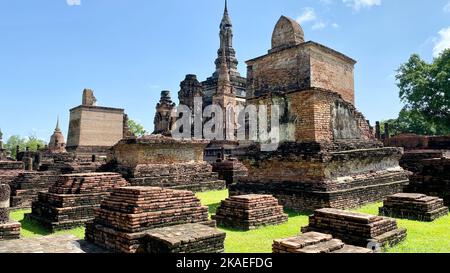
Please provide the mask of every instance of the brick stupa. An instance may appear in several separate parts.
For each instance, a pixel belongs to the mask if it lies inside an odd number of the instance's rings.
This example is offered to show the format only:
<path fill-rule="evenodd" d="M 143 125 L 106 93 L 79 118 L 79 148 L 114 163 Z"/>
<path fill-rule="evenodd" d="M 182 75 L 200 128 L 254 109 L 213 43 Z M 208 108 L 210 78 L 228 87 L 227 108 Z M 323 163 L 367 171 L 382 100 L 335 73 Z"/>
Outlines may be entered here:
<path fill-rule="evenodd" d="M 408 183 L 406 172 L 398 165 L 403 151 L 399 148 L 384 148 L 382 143 L 377 140 L 369 123 L 354 105 L 354 66 L 356 61 L 347 56 L 332 49 L 312 41 L 305 42 L 302 28 L 295 20 L 282 16 L 275 27 L 272 38 L 272 48 L 267 55 L 247 61 L 248 73 L 247 104 L 254 105 L 280 105 L 279 145 L 275 151 L 264 151 L 259 142 L 239 152 L 239 158 L 248 170 L 248 176 L 230 186 L 230 195 L 259 194 L 270 194 L 275 196 L 285 208 L 300 211 L 307 211 L 327 207 L 342 209 L 356 207 L 381 200 L 386 196 L 401 192 Z"/>

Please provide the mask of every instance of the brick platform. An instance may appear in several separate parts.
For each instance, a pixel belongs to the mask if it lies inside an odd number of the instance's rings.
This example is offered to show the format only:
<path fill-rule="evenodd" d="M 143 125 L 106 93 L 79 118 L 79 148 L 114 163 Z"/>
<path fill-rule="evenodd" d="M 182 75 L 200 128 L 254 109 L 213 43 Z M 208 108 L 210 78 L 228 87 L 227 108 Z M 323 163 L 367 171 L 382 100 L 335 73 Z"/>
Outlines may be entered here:
<path fill-rule="evenodd" d="M 20 234 L 21 224 L 17 222 L 11 221 L 9 218 L 10 196 L 10 186 L 5 184 L 0 184 L 0 241 L 5 240 L 17 239 L 20 238 Z"/>
<path fill-rule="evenodd" d="M 336 238 L 341 240 L 348 244 L 351 244 L 362 247 L 367 247 L 372 244 L 377 244 L 381 247 L 387 247 L 396 245 L 406 238 L 406 229 L 398 228 L 396 220 L 389 218 L 345 211 L 334 209 L 320 209 L 315 211 L 314 215 L 310 216 L 309 222 L 309 226 L 301 228 L 303 233 L 310 232 L 319 232 L 332 235 Z"/>
<path fill-rule="evenodd" d="M 88 173 L 84 174 L 61 175 L 56 183 L 50 187 L 49 192 L 40 192 L 38 196 L 38 200 L 32 203 L 32 213 L 25 216 L 29 219 L 35 220 L 48 229 L 52 231 L 64 230 L 83 225 L 94 218 L 94 208 L 99 206 L 102 199 L 108 195 L 110 190 L 117 187 L 127 186 L 128 184 L 119 174 L 111 173 Z"/>
<path fill-rule="evenodd" d="M 212 163 L 213 168 L 212 171 L 218 173 L 219 175 L 219 179 L 225 180 L 227 185 L 227 186 L 232 184 L 238 182 L 239 178 L 244 177 L 248 175 L 248 171 L 246 167 L 240 162 L 237 159 L 233 158 L 229 158 L 224 160 L 218 159 L 216 162 Z"/>
<path fill-rule="evenodd" d="M 227 234 L 214 228 L 199 224 L 183 224 L 185 225 L 180 225 L 150 230 L 146 235 L 147 244 L 146 248 L 148 253 L 224 253 L 224 241 Z"/>
<path fill-rule="evenodd" d="M 213 218 L 219 226 L 241 229 L 242 230 L 252 230 L 264 226 L 281 224 L 288 221 L 288 215 L 283 212 L 283 207 L 279 205 L 278 200 L 272 196 L 268 195 L 245 195 L 243 196 L 233 196 L 221 202 L 221 204 Z"/>
<path fill-rule="evenodd" d="M 45 191 L 58 180 L 58 175 L 53 172 L 23 172 L 16 177 L 11 183 L 11 207 L 16 208 L 30 208 L 33 201 L 36 201 L 39 192 Z"/>
<path fill-rule="evenodd" d="M 114 189 L 109 197 L 102 201 L 101 207 L 95 210 L 95 217 L 94 221 L 86 225 L 86 240 L 115 252 L 131 253 L 146 252 L 146 235 L 151 232 L 156 228 L 160 228 L 192 223 L 199 223 L 214 227 L 216 223 L 208 220 L 208 208 L 201 206 L 200 200 L 191 192 L 151 187 L 128 187 L 126 188 Z"/>
<path fill-rule="evenodd" d="M 444 206 L 444 201 L 436 197 L 432 197 L 421 194 L 416 194 L 402 193 L 387 197 L 387 198 L 384 202 L 384 206 L 380 210 L 380 215 L 396 218 L 424 221 L 430 222 L 447 215 L 450 210 Z"/>
<path fill-rule="evenodd" d="M 108 171 L 120 172 L 133 186 L 139 186 L 160 187 L 198 192 L 216 190 L 222 190 L 226 188 L 226 182 L 219 179 L 218 174 L 212 171 L 212 166 L 203 160 L 203 154 L 208 141 L 200 140 L 178 140 L 160 135 L 152 135 L 139 138 L 126 138 L 117 143 L 112 149 L 112 154 L 109 159 L 109 164 L 103 168 Z"/>
<path fill-rule="evenodd" d="M 410 177 L 410 183 L 406 190 L 408 192 L 425 194 L 431 196 L 435 196 L 439 197 L 443 199 L 446 206 L 450 206 L 450 158 L 445 157 L 440 159 L 429 159 L 420 161 L 423 166 L 421 170 Z"/>
<path fill-rule="evenodd" d="M 284 253 L 303 254 L 336 253 L 358 253 L 362 254 L 367 253 L 373 253 L 373 251 L 369 249 L 344 244 L 341 240 L 333 239 L 332 235 L 325 234 L 314 232 L 309 232 L 298 236 L 285 239 L 275 240 L 273 244 L 273 253 Z"/>

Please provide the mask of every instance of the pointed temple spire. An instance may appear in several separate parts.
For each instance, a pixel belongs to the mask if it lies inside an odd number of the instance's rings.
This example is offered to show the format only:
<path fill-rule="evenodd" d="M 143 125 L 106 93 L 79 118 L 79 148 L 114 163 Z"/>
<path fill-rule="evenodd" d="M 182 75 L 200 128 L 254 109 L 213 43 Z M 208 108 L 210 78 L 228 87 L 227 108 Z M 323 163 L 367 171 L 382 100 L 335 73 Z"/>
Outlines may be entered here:
<path fill-rule="evenodd" d="M 57 118 L 57 123 L 55 128 L 55 132 L 60 132 L 61 130 L 60 129 L 59 116 Z"/>

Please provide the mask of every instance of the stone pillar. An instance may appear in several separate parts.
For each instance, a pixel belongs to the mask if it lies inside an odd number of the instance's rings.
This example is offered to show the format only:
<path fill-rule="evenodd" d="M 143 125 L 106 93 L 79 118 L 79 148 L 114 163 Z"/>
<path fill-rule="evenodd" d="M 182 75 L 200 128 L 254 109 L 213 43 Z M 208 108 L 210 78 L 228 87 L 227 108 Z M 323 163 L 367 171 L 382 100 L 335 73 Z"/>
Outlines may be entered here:
<path fill-rule="evenodd" d="M 381 129 L 380 122 L 377 121 L 376 124 L 376 130 L 375 135 L 378 140 L 381 140 Z"/>
<path fill-rule="evenodd" d="M 10 197 L 10 186 L 6 184 L 0 184 L 0 225 L 9 221 L 9 217 Z"/>
<path fill-rule="evenodd" d="M 16 161 L 17 161 L 20 150 L 20 146 L 18 144 L 16 147 Z"/>
<path fill-rule="evenodd" d="M 25 170 L 28 171 L 33 171 L 33 158 L 29 157 L 25 157 L 23 160 L 25 164 Z"/>
<path fill-rule="evenodd" d="M 384 128 L 385 134 L 384 132 L 385 138 L 385 139 L 389 139 L 390 137 L 390 127 L 389 123 L 385 123 Z"/>

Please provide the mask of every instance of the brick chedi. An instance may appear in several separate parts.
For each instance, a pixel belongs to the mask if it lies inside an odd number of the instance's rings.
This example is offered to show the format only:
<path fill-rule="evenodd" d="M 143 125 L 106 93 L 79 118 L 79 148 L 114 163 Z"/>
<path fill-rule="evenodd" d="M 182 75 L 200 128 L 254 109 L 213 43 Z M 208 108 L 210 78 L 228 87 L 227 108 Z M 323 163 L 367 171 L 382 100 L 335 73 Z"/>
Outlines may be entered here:
<path fill-rule="evenodd" d="M 272 196 L 268 195 L 245 195 L 243 196 L 233 196 L 221 202 L 221 204 L 213 218 L 219 226 L 239 229 L 244 230 L 253 230 L 265 226 L 281 224 L 288 221 L 288 215 L 283 212 L 283 207 L 279 205 L 277 200 Z"/>
<path fill-rule="evenodd" d="M 109 170 L 120 172 L 134 186 L 142 186 L 163 187 L 167 188 L 189 190 L 197 192 L 204 191 L 225 189 L 226 185 L 225 181 L 219 179 L 217 173 L 212 172 L 212 166 L 203 160 L 204 149 L 208 143 L 207 141 L 197 140 L 178 140 L 160 135 L 153 135 L 140 138 L 132 138 L 124 139 L 117 144 L 112 149 L 112 154 L 109 160 Z"/>
<path fill-rule="evenodd" d="M 11 221 L 9 218 L 10 196 L 10 189 L 9 185 L 4 184 L 0 184 L 0 241 L 5 240 L 16 239 L 20 239 L 20 234 L 21 224 L 17 222 Z"/>
<path fill-rule="evenodd" d="M 439 197 L 443 199 L 446 206 L 450 206 L 450 157 L 445 157 L 441 158 L 421 160 L 421 166 L 422 164 L 421 170 L 410 177 L 410 183 L 406 190 L 408 192 L 425 194 L 431 196 L 435 196 Z"/>
<path fill-rule="evenodd" d="M 55 184 L 51 186 L 48 192 L 40 192 L 38 195 L 38 200 L 32 203 L 32 213 L 25 216 L 29 219 L 35 220 L 45 227 L 52 231 L 68 229 L 81 225 L 93 219 L 94 215 L 94 208 L 99 206 L 102 199 L 108 195 L 110 190 L 114 188 L 127 186 L 128 184 L 119 174 L 111 173 L 88 173 L 82 174 L 61 175 Z"/>
<path fill-rule="evenodd" d="M 193 248 L 197 250 L 202 244 L 206 250 L 211 246 L 217 244 L 217 235 L 223 242 L 224 236 L 206 229 L 205 233 L 204 242 L 198 232 L 202 231 L 193 226 L 189 227 L 185 226 L 175 227 L 174 226 L 189 224 L 203 224 L 215 228 L 215 223 L 208 220 L 208 208 L 201 206 L 200 200 L 191 192 L 153 187 L 128 187 L 113 190 L 111 195 L 102 202 L 101 207 L 95 210 L 95 218 L 93 222 L 86 224 L 86 240 L 113 251 L 126 253 L 149 252 L 177 252 L 173 247 L 180 246 L 179 252 L 189 252 L 183 238 L 188 238 L 190 242 L 194 242 Z M 170 229 L 162 229 L 166 227 L 173 227 Z M 215 251 L 218 247 L 213 247 Z"/>
<path fill-rule="evenodd" d="M 390 247 L 395 245 L 402 241 L 406 238 L 406 229 L 398 228 L 396 220 L 389 218 L 345 211 L 334 209 L 321 209 L 315 211 L 313 215 L 309 217 L 309 226 L 301 228 L 303 233 L 310 232 L 318 232 L 332 235 L 332 236 L 345 242 L 345 243 L 363 247 Z"/>
<path fill-rule="evenodd" d="M 294 237 L 283 239 L 275 240 L 273 244 L 273 253 L 282 254 L 286 253 L 295 254 L 308 254 L 331 253 L 363 254 L 372 253 L 374 252 L 367 248 L 358 247 L 344 244 L 341 240 L 337 239 L 333 239 L 332 235 L 314 232 L 310 232 Z"/>
<path fill-rule="evenodd" d="M 382 208 L 380 208 L 380 215 L 397 218 L 431 222 L 439 218 L 447 215 L 449 211 L 448 207 L 444 207 L 444 201 L 437 197 L 427 196 L 423 194 L 417 194 L 401 193 L 387 197 Z"/>
<path fill-rule="evenodd" d="M 402 148 L 385 148 L 375 137 L 368 121 L 354 106 L 354 85 L 353 72 L 355 61 L 341 53 L 314 42 L 304 42 L 303 31 L 295 20 L 282 16 L 276 25 L 272 39 L 272 48 L 268 54 L 247 62 L 248 70 L 247 105 L 280 105 L 279 145 L 275 151 L 262 151 L 260 143 L 250 146 L 237 153 L 240 161 L 247 167 L 249 175 L 230 186 L 230 195 L 240 195 L 252 193 L 274 195 L 285 208 L 302 211 L 327 207 L 338 208 L 350 208 L 381 200 L 386 196 L 401 192 L 408 183 L 407 173 L 398 165 L 402 154 Z"/>

